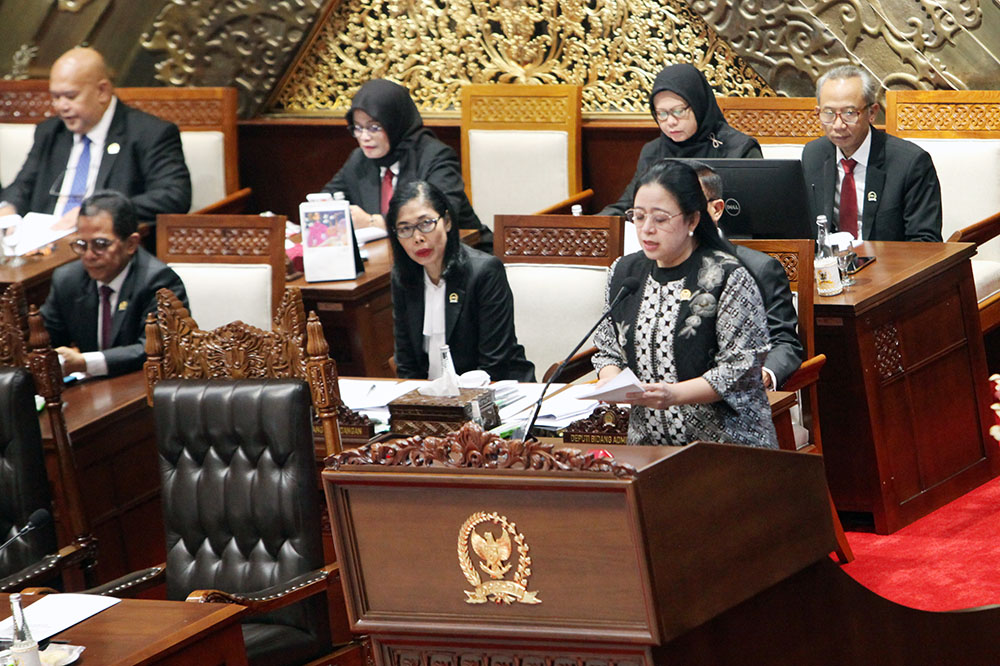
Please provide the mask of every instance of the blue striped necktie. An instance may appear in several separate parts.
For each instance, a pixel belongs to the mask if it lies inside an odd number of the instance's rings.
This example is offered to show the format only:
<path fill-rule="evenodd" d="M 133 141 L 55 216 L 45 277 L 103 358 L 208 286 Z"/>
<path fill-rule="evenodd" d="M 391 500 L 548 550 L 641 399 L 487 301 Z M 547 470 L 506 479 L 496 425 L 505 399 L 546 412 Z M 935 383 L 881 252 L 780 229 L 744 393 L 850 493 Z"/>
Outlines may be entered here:
<path fill-rule="evenodd" d="M 62 212 L 62 215 L 79 206 L 82 202 L 86 194 L 88 177 L 90 168 L 90 148 L 91 140 L 85 134 L 81 139 L 83 146 L 76 168 L 70 192 Z"/>

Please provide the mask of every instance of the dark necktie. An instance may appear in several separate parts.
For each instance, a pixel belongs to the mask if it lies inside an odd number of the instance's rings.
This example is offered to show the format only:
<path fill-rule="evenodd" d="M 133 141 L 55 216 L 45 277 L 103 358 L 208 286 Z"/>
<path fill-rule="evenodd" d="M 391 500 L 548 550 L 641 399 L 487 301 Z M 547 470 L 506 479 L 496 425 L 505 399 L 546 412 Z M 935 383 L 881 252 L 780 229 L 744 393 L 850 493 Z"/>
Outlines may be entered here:
<path fill-rule="evenodd" d="M 858 206 L 854 174 L 854 169 L 857 163 L 855 159 L 842 159 L 841 163 L 845 173 L 841 187 L 839 214 L 839 230 L 849 232 L 857 238 L 858 228 Z"/>
<path fill-rule="evenodd" d="M 91 141 L 85 134 L 81 140 L 83 146 L 75 171 L 70 192 L 62 212 L 63 215 L 81 204 L 86 194 L 88 177 L 90 168 L 90 147 Z"/>
<path fill-rule="evenodd" d="M 384 217 L 387 213 L 389 204 L 393 194 L 393 171 L 387 167 L 381 183 L 381 195 L 380 200 L 381 208 L 380 212 Z"/>
<path fill-rule="evenodd" d="M 112 331 L 111 296 L 114 291 L 110 286 L 106 285 L 100 286 L 101 304 L 101 350 L 111 347 Z"/>

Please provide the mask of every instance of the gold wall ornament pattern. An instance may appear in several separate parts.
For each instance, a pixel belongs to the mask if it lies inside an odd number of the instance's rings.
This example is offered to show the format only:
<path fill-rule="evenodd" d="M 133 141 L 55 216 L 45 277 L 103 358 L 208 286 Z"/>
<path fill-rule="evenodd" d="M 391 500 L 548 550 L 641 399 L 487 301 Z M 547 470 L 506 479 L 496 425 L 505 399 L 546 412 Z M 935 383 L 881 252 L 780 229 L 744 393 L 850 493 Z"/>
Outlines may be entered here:
<path fill-rule="evenodd" d="M 13 55 L 11 71 L 2 78 L 9 80 L 28 79 L 28 69 L 31 63 L 38 54 L 38 46 L 26 43 L 21 45 Z"/>
<path fill-rule="evenodd" d="M 769 85 L 692 11 L 685 0 L 622 0 L 614 3 L 601 0 L 429 0 L 419 3 L 399 3 L 392 0 L 341 0 L 278 94 L 272 110 L 287 113 L 322 112 L 341 114 L 349 108 L 351 97 L 363 83 L 373 78 L 390 78 L 407 87 L 421 112 L 450 113 L 458 108 L 463 83 L 566 83 L 582 85 L 584 113 L 631 112 L 648 114 L 648 92 L 656 73 L 668 63 L 692 62 L 707 75 L 719 95 L 745 95 L 774 94 Z"/>
<path fill-rule="evenodd" d="M 516 525 L 496 512 L 476 512 L 470 516 L 460 528 L 458 538 L 458 553 L 459 565 L 465 578 L 474 589 L 465 591 L 467 604 L 480 604 L 491 601 L 497 604 L 509 605 L 515 602 L 526 604 L 539 604 L 543 602 L 537 596 L 539 591 L 527 591 L 527 581 L 531 573 L 531 559 L 528 553 L 529 549 L 523 534 L 517 532 Z M 517 546 L 517 567 L 511 581 L 504 577 L 513 565 L 509 561 L 513 553 L 512 540 Z M 489 523 L 500 527 L 500 535 L 496 536 L 490 529 L 477 532 L 476 527 L 483 523 Z M 479 569 L 489 576 L 489 580 L 483 582 L 470 554 L 470 548 L 479 559 Z"/>
<path fill-rule="evenodd" d="M 142 46 L 149 51 L 166 51 L 166 58 L 156 64 L 156 79 L 173 86 L 235 86 L 239 90 L 241 118 L 252 116 L 265 102 L 309 32 L 326 0 L 283 0 L 275 2 L 261 2 L 257 0 L 169 0 L 157 17 L 152 28 L 142 39 Z"/>

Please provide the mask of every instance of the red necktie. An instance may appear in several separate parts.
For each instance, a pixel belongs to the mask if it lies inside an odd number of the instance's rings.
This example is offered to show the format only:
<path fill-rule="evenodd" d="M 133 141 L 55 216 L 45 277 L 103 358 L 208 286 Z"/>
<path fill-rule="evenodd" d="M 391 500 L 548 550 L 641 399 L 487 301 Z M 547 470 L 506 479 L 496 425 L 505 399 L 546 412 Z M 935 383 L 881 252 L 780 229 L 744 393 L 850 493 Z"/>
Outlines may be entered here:
<path fill-rule="evenodd" d="M 110 297 L 114 290 L 107 285 L 100 286 L 101 304 L 101 350 L 107 349 L 111 346 L 112 332 L 112 317 L 111 312 Z"/>
<path fill-rule="evenodd" d="M 389 203 L 393 194 L 393 173 L 390 168 L 386 168 L 381 185 L 381 195 L 380 199 L 381 207 L 381 213 L 384 217 L 388 212 Z"/>
<path fill-rule="evenodd" d="M 841 187 L 839 214 L 839 230 L 849 232 L 857 238 L 858 226 L 858 206 L 854 175 L 854 169 L 857 162 L 853 159 L 842 159 L 841 163 L 845 173 Z"/>

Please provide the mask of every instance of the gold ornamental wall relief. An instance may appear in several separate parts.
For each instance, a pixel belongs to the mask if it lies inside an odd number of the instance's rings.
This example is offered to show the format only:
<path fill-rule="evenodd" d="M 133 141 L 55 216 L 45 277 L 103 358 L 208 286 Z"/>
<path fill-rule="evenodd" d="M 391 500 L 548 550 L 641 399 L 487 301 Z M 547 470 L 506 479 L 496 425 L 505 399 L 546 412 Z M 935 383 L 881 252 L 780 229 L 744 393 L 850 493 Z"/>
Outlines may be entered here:
<path fill-rule="evenodd" d="M 480 604 L 488 602 L 507 605 L 517 602 L 525 604 L 541 604 L 537 591 L 528 591 L 527 585 L 531 572 L 531 559 L 524 535 L 518 532 L 515 523 L 495 512 L 478 512 L 471 515 L 460 528 L 458 538 L 458 558 L 460 568 L 468 583 L 473 586 L 473 590 L 465 590 L 466 602 L 470 604 Z M 482 580 L 481 573 L 487 574 L 487 580 Z M 511 559 L 515 554 L 516 568 Z M 493 531 L 499 526 L 499 535 Z M 513 575 L 507 577 L 513 567 Z"/>
<path fill-rule="evenodd" d="M 473 0 L 341 0 L 275 96 L 272 112 L 343 114 L 359 86 L 373 78 L 389 78 L 407 86 L 422 113 L 452 113 L 457 109 L 463 83 L 571 83 L 583 86 L 583 112 L 590 114 L 626 112 L 648 114 L 647 97 L 654 75 L 667 64 L 690 61 L 705 73 L 719 94 L 750 96 L 774 93 L 767 83 L 742 59 L 682 0 L 505 0 L 495 1 Z"/>

